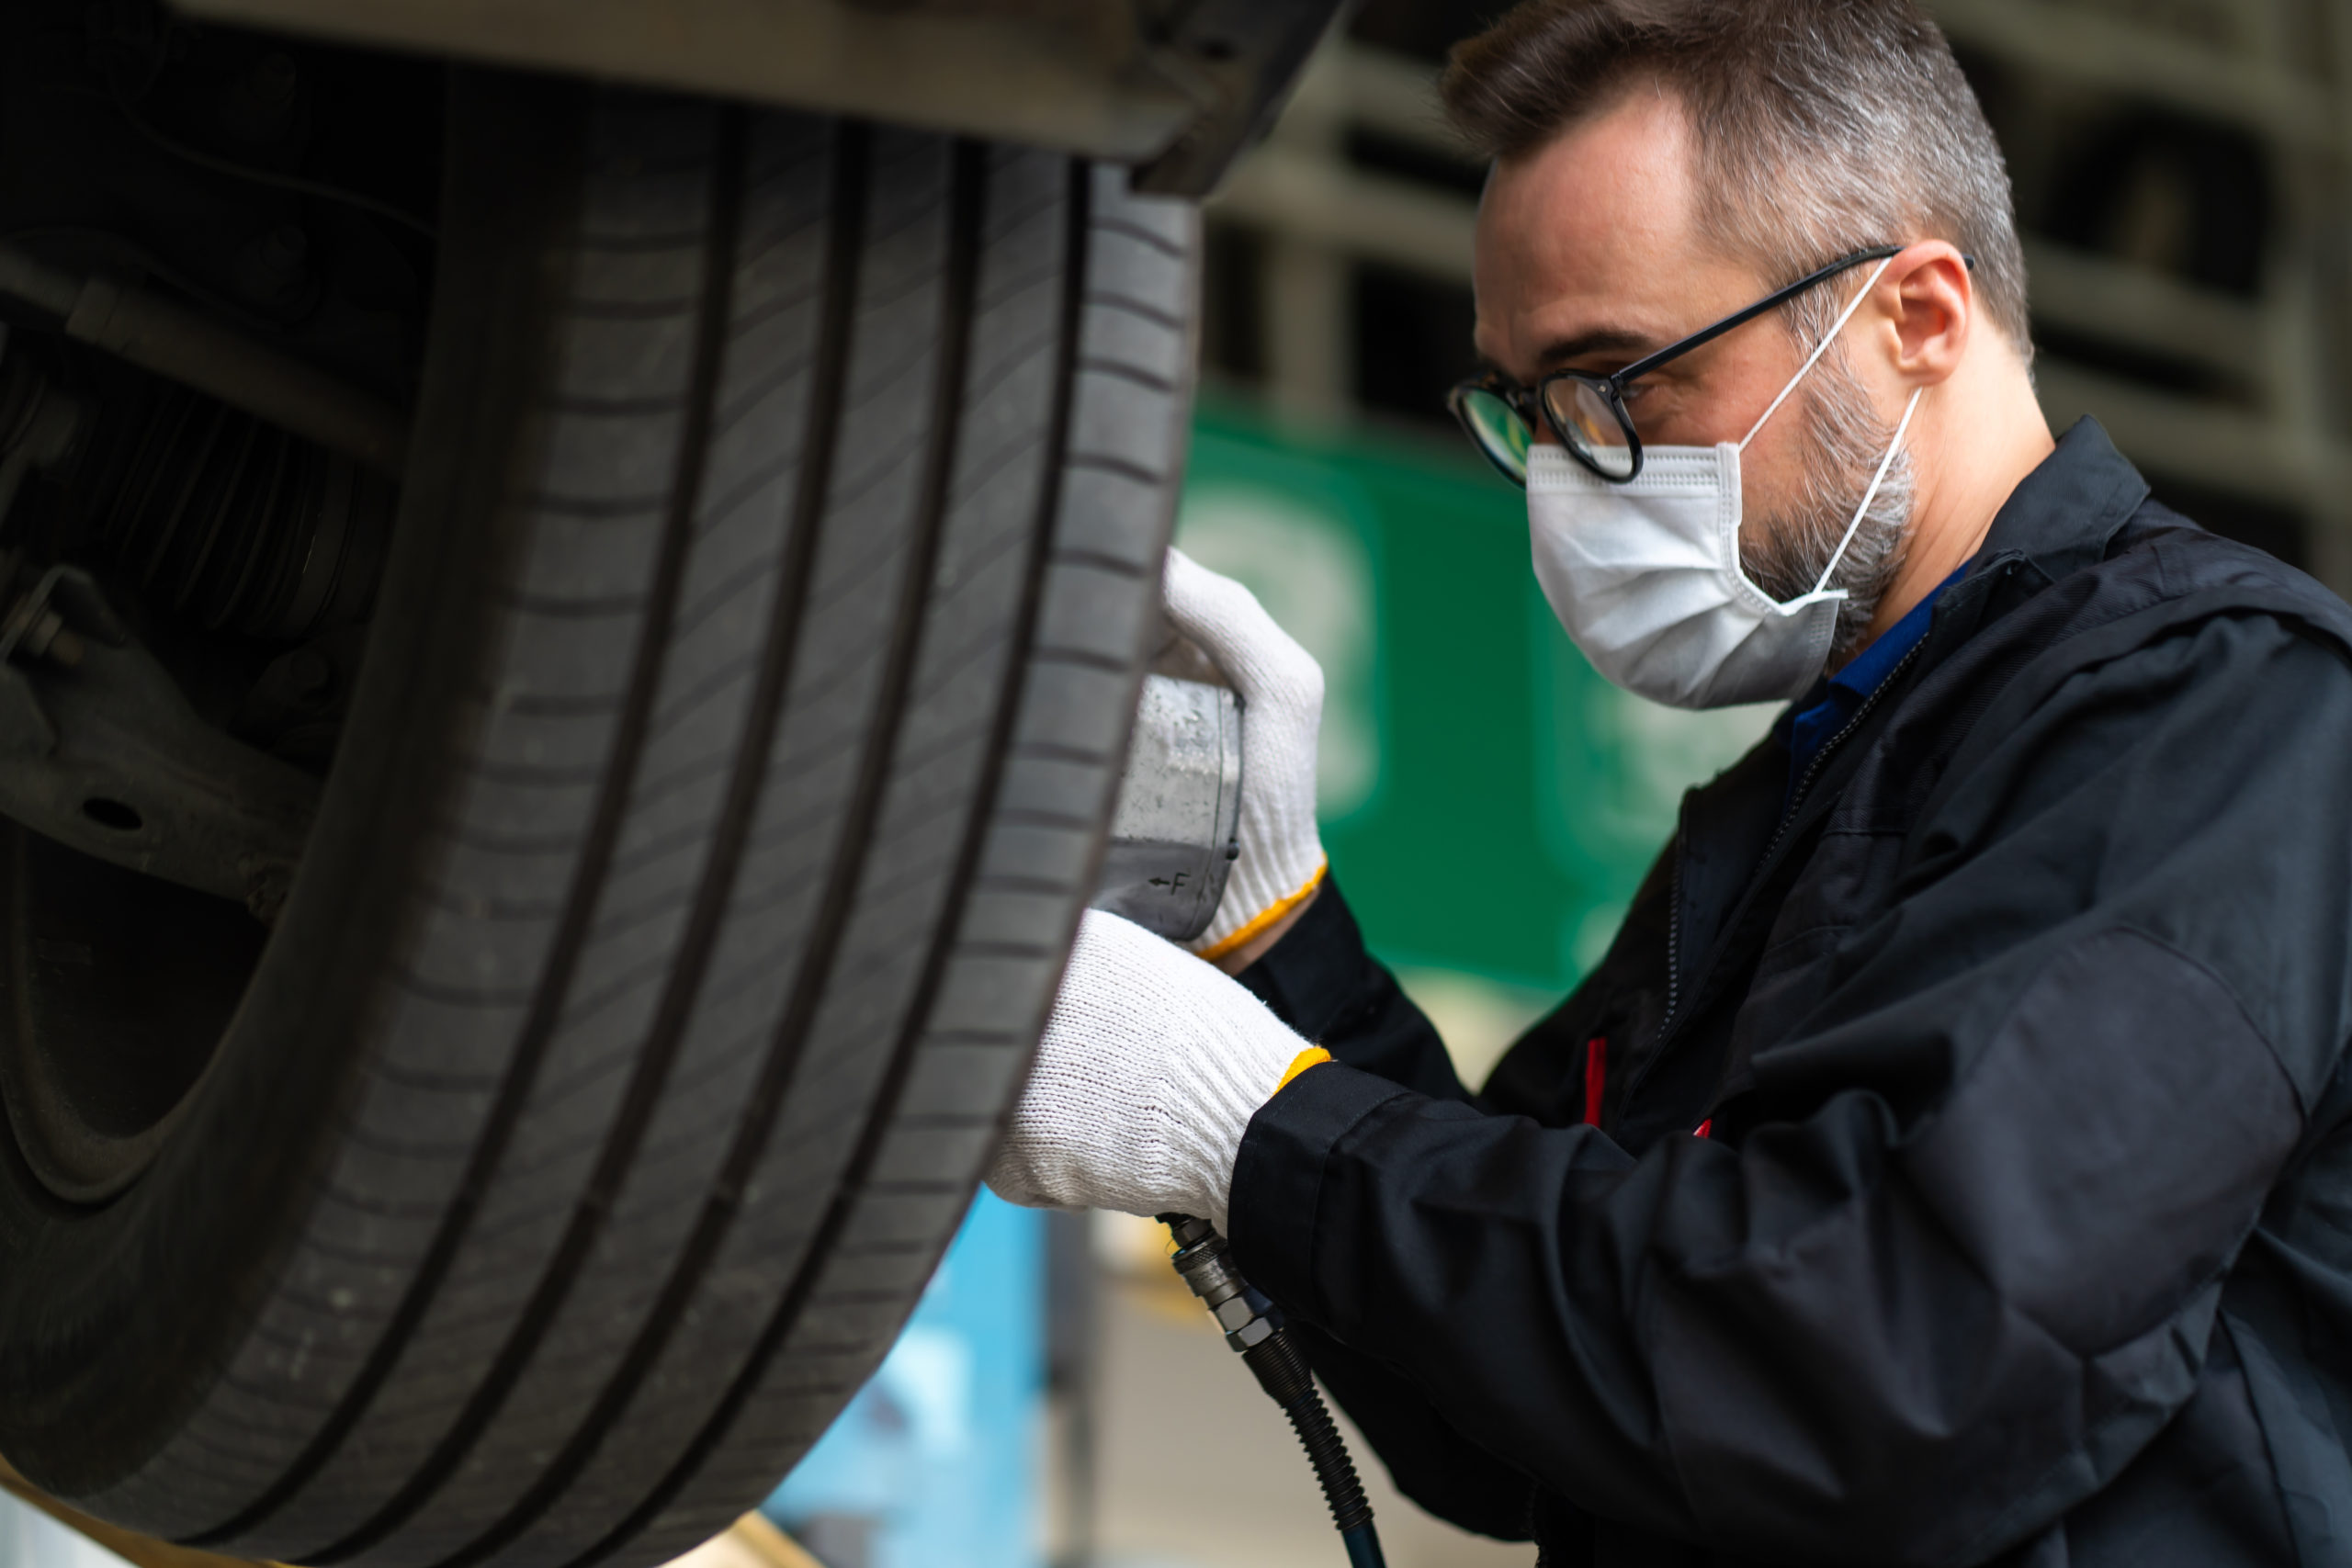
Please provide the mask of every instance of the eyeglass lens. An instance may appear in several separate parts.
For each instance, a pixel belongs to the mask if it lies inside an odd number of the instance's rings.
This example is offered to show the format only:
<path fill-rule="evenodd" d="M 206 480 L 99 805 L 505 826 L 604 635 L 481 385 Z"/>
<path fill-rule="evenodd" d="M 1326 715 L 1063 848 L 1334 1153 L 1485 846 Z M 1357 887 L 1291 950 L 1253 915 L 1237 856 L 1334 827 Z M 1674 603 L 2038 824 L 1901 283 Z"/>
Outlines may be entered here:
<path fill-rule="evenodd" d="M 1533 436 L 1527 423 L 1503 397 L 1488 390 L 1467 387 L 1457 393 L 1454 409 L 1463 425 L 1489 461 L 1507 477 L 1523 485 L 1526 479 L 1528 454 Z"/>
<path fill-rule="evenodd" d="M 1623 478 L 1633 471 L 1634 456 L 1624 427 L 1605 394 L 1596 386 L 1579 379 L 1565 378 L 1550 381 L 1544 389 L 1547 412 L 1578 456 L 1607 478 Z"/>

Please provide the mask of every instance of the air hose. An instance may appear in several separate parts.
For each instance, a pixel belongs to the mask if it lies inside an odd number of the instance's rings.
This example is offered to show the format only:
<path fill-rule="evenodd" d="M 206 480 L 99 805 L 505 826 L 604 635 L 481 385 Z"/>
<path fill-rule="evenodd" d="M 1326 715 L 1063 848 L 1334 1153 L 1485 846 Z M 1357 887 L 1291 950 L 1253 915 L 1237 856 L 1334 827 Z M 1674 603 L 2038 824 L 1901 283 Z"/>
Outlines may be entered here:
<path fill-rule="evenodd" d="M 1169 1213 L 1158 1217 L 1170 1227 L 1177 1245 L 1172 1265 L 1225 1330 L 1227 1341 L 1290 1419 L 1317 1473 L 1352 1568 L 1385 1568 L 1371 1510 L 1342 1438 L 1315 1385 L 1305 1359 L 1289 1337 L 1271 1303 L 1249 1285 L 1230 1258 L 1226 1241 L 1206 1221 Z"/>

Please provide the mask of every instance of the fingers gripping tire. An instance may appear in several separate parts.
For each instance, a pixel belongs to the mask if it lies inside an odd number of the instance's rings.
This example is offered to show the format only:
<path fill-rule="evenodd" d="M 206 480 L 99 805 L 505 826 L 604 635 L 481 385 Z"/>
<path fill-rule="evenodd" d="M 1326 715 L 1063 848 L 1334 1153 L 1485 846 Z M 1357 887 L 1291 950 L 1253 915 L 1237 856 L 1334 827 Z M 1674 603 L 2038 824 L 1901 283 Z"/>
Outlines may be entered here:
<path fill-rule="evenodd" d="M 222 1551 L 312 1564 L 651 1563 L 685 1550 L 758 1501 L 879 1361 L 963 1213 L 1033 1044 L 1091 883 L 1149 635 L 1188 401 L 1196 220 L 1186 207 L 1130 197 L 1122 174 L 1047 154 L 811 118 L 481 73 L 457 79 L 436 332 L 399 538 L 353 716 L 300 878 L 242 1008 L 152 1168 L 110 1204 L 77 1209 L 47 1198 L 12 1154 L 0 1184 L 0 1449 L 35 1481 L 107 1518 Z"/>

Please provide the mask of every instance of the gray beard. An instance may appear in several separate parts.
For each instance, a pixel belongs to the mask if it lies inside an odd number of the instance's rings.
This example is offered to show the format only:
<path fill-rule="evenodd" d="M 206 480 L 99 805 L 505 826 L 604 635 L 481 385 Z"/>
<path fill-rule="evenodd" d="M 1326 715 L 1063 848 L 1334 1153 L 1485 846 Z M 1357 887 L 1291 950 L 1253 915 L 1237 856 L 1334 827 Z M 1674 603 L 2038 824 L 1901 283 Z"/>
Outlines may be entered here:
<path fill-rule="evenodd" d="M 1742 568 L 1754 584 L 1780 603 L 1815 591 L 1894 434 L 1894 427 L 1880 420 L 1838 350 L 1822 358 L 1800 402 L 1806 423 L 1807 457 L 1799 498 L 1787 509 L 1749 520 L 1741 530 L 1740 551 Z M 1904 563 L 1914 497 L 1914 471 L 1908 449 L 1898 453 L 1826 587 L 1844 590 L 1849 596 L 1838 608 L 1829 662 L 1835 668 L 1860 651 L 1868 628 Z"/>

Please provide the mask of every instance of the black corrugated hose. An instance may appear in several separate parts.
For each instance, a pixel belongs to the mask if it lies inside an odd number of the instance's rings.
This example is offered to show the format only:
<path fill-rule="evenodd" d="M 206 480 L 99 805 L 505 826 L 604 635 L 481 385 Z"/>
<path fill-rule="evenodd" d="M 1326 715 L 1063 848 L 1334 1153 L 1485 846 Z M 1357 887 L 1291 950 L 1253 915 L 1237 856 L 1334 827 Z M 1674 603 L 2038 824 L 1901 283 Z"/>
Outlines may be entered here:
<path fill-rule="evenodd" d="M 1289 1339 L 1272 1303 L 1243 1279 L 1230 1258 L 1224 1238 L 1205 1222 L 1188 1215 L 1160 1215 L 1178 1243 L 1172 1264 L 1226 1331 L 1226 1339 L 1290 1419 L 1316 1471 L 1352 1568 L 1385 1568 L 1371 1510 L 1343 1441 L 1313 1382 L 1305 1359 Z"/>

